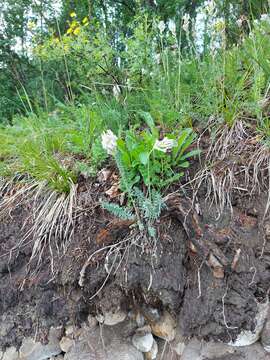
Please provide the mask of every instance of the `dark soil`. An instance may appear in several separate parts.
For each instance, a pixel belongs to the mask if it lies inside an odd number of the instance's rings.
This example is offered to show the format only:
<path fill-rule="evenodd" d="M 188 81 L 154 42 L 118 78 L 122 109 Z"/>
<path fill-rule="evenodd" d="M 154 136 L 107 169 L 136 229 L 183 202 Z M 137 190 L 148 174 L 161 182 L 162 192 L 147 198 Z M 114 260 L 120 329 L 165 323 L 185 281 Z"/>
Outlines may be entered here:
<path fill-rule="evenodd" d="M 91 195 L 86 187 L 80 194 L 79 202 L 82 210 L 76 220 L 75 233 L 66 253 L 54 258 L 55 272 L 52 276 L 49 258 L 44 255 L 44 261 L 41 269 L 35 276 L 31 275 L 31 268 L 28 263 L 31 253 L 31 242 L 16 252 L 8 253 L 20 240 L 30 226 L 27 220 L 31 205 L 22 204 L 5 217 L 0 224 L 0 347 L 19 345 L 23 337 L 36 334 L 41 341 L 46 341 L 47 329 L 53 325 L 65 324 L 70 320 L 77 324 L 86 320 L 88 314 L 118 306 L 130 308 L 135 306 L 148 316 L 149 308 L 156 307 L 161 310 L 167 308 L 179 318 L 180 327 L 185 335 L 227 341 L 233 340 L 242 329 L 254 329 L 254 320 L 257 310 L 257 302 L 265 300 L 270 284 L 270 245 L 268 239 L 268 220 L 263 220 L 264 207 L 267 196 L 263 194 L 255 199 L 239 198 L 234 202 L 233 217 L 229 209 L 217 220 L 217 211 L 204 201 L 204 194 L 200 195 L 201 221 L 208 230 L 215 234 L 216 243 L 232 264 L 237 250 L 241 249 L 239 260 L 234 269 L 227 265 L 223 279 L 215 278 L 212 271 L 199 254 L 191 250 L 189 241 L 181 223 L 165 213 L 157 224 L 159 237 L 156 245 L 141 237 L 135 242 L 127 242 L 118 253 L 112 272 L 104 286 L 107 275 L 104 264 L 107 251 L 102 251 L 93 258 L 86 269 L 83 288 L 79 286 L 80 271 L 90 255 L 98 249 L 116 243 L 130 235 L 136 238 L 135 230 L 130 230 L 128 223 L 116 221 L 98 207 L 91 206 Z M 118 264 L 118 270 L 114 273 Z"/>

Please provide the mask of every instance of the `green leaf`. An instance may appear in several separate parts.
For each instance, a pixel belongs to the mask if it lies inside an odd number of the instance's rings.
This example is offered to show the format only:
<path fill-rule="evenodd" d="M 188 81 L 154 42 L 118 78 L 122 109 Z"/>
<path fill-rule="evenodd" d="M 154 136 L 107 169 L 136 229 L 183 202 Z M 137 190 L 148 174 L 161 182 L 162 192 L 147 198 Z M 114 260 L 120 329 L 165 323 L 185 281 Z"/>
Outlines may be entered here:
<path fill-rule="evenodd" d="M 182 163 L 179 165 L 179 166 L 183 168 L 188 168 L 190 164 L 188 163 L 190 162 L 186 161 Z"/>
<path fill-rule="evenodd" d="M 142 165 L 147 165 L 149 160 L 149 153 L 145 152 L 143 152 L 139 154 L 139 158 Z"/>
<path fill-rule="evenodd" d="M 155 124 L 153 119 L 150 113 L 148 112 L 142 111 L 140 111 L 138 112 L 141 117 L 146 123 L 149 127 L 150 129 L 155 128 Z"/>

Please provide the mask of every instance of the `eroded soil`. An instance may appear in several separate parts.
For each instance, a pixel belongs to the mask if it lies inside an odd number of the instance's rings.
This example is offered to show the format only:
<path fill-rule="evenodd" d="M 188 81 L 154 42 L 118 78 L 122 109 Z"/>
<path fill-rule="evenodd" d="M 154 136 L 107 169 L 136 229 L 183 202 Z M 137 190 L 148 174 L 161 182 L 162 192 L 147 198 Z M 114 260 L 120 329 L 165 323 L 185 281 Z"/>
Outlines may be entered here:
<path fill-rule="evenodd" d="M 44 253 L 42 266 L 39 272 L 33 275 L 34 264 L 29 264 L 32 244 L 30 238 L 27 244 L 16 251 L 10 252 L 20 241 L 31 224 L 28 218 L 32 203 L 22 204 L 10 212 L 0 224 L 0 347 L 19 345 L 23 337 L 31 335 L 46 342 L 47 331 L 50 326 L 64 324 L 70 320 L 76 324 L 82 323 L 90 312 L 94 313 L 119 306 L 129 308 L 138 307 L 146 317 L 151 317 L 150 308 L 162 309 L 167 308 L 177 316 L 181 329 L 185 335 L 225 341 L 234 340 L 243 329 L 252 330 L 255 326 L 254 320 L 257 312 L 257 303 L 265 300 L 270 286 L 270 267 L 269 220 L 263 219 L 266 193 L 256 198 L 236 198 L 233 204 L 233 215 L 230 208 L 218 218 L 215 206 L 210 207 L 203 193 L 199 196 L 200 212 L 199 216 L 207 231 L 215 234 L 215 242 L 229 261 L 223 278 L 216 278 L 204 259 L 192 248 L 182 224 L 165 211 L 157 224 L 158 242 L 148 242 L 146 238 L 136 236 L 135 229 L 124 223 L 114 219 L 96 206 L 92 206 L 90 188 L 86 188 L 80 193 L 79 202 L 81 210 L 76 219 L 75 232 L 65 254 L 54 255 L 53 275 L 48 251 Z M 88 257 L 103 246 L 107 247 L 92 258 L 85 270 L 83 287 L 79 286 L 80 273 Z M 108 256 L 110 246 L 130 238 Z M 232 264 L 238 252 L 240 256 L 232 268 Z"/>

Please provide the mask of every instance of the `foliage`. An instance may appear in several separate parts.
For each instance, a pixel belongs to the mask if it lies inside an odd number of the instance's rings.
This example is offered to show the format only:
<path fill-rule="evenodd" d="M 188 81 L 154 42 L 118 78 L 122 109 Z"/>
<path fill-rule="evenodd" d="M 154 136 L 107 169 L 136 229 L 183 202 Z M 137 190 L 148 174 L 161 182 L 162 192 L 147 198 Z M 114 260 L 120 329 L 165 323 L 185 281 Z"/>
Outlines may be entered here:
<path fill-rule="evenodd" d="M 154 124 L 152 117 L 149 113 L 141 113 L 147 121 L 150 127 L 138 133 L 132 129 L 125 131 L 125 139 L 118 139 L 117 143 L 118 155 L 121 166 L 128 173 L 129 183 L 136 184 L 142 179 L 146 186 L 152 186 L 160 189 L 180 179 L 185 173 L 180 170 L 189 167 L 188 158 L 192 157 L 198 154 L 199 150 L 194 150 L 186 152 L 187 148 L 195 141 L 195 135 L 192 129 L 185 129 L 172 133 L 166 135 L 163 140 L 159 140 L 160 135 Z M 160 148 L 157 144 L 164 142 L 166 139 L 169 144 L 167 148 Z M 124 182 L 122 176 L 122 188 L 127 189 Z"/>
<path fill-rule="evenodd" d="M 166 207 L 164 202 L 160 193 L 154 190 L 146 196 L 138 187 L 134 187 L 129 194 L 129 198 L 131 201 L 133 208 L 133 212 L 128 205 L 126 206 L 120 206 L 115 203 L 102 202 L 101 206 L 115 216 L 122 219 L 127 220 L 135 220 L 138 226 L 141 231 L 146 229 L 150 237 L 156 238 L 156 232 L 154 226 L 155 221 L 159 218 L 162 210 Z"/>

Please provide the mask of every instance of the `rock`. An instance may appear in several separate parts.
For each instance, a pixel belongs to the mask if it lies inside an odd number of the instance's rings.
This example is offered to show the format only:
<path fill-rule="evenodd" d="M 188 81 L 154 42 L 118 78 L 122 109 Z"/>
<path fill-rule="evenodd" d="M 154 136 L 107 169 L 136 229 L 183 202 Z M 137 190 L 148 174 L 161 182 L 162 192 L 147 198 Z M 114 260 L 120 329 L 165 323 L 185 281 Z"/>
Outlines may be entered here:
<path fill-rule="evenodd" d="M 19 355 L 15 347 L 11 347 L 7 349 L 4 354 L 2 358 L 2 360 L 19 360 Z"/>
<path fill-rule="evenodd" d="M 201 343 L 201 351 L 200 353 L 203 359 L 206 358 L 210 360 L 216 360 L 217 356 L 221 358 L 224 357 L 229 356 L 236 353 L 236 348 L 223 343 L 207 342 L 209 343 Z"/>
<path fill-rule="evenodd" d="M 147 352 L 151 351 L 153 344 L 154 340 L 152 335 L 151 332 L 145 332 L 141 330 L 142 328 L 132 337 L 132 342 L 135 348 L 142 352 Z"/>
<path fill-rule="evenodd" d="M 64 336 L 60 341 L 59 345 L 60 345 L 61 350 L 64 352 L 68 352 L 70 350 L 74 343 L 74 340 L 67 336 Z"/>
<path fill-rule="evenodd" d="M 239 349 L 239 353 L 240 353 L 242 357 L 239 359 L 252 360 L 270 360 L 270 355 L 265 352 L 263 348 L 259 342 L 255 343 L 250 346 L 244 347 Z"/>
<path fill-rule="evenodd" d="M 175 338 L 175 331 L 176 323 L 175 319 L 171 316 L 169 312 L 165 311 L 158 321 L 150 324 L 151 326 L 152 332 L 154 335 L 170 342 L 171 341 Z"/>
<path fill-rule="evenodd" d="M 270 352 L 270 310 L 268 310 L 268 316 L 265 324 L 261 334 L 261 342 L 263 347 L 266 352 Z"/>
<path fill-rule="evenodd" d="M 39 342 L 35 342 L 33 339 L 29 338 L 25 338 L 19 351 L 20 357 L 20 359 L 25 360 L 44 360 L 56 355 L 60 354 L 62 351 L 59 344 L 59 341 L 56 341 L 56 339 L 50 338 L 54 340 L 47 343 L 49 344 L 44 345 Z"/>
<path fill-rule="evenodd" d="M 197 339 L 192 339 L 187 345 L 185 348 L 181 357 L 181 360 L 202 360 L 202 358 L 200 354 L 201 344 Z"/>
<path fill-rule="evenodd" d="M 133 360 L 144 360 L 144 356 L 143 356 L 142 352 L 138 351 L 135 347 L 130 344 L 123 341 L 114 341 L 108 348 L 107 353 L 107 357 L 104 358 L 104 360 Z M 73 359 L 76 360 L 78 359 Z"/>
<path fill-rule="evenodd" d="M 127 313 L 120 309 L 117 309 L 117 310 L 113 312 L 111 311 L 106 312 L 102 314 L 97 314 L 96 317 L 97 321 L 105 325 L 112 326 L 117 324 L 125 320 Z"/>
<path fill-rule="evenodd" d="M 158 350 L 158 346 L 156 341 L 154 339 L 153 344 L 151 350 L 149 352 L 145 353 L 145 359 L 148 360 L 152 360 L 157 358 Z"/>
<path fill-rule="evenodd" d="M 255 320 L 255 327 L 254 331 L 246 330 L 242 330 L 235 341 L 231 341 L 228 345 L 235 346 L 246 346 L 250 345 L 254 343 L 259 339 L 265 323 L 267 317 L 269 306 L 269 300 L 267 299 L 268 300 L 263 303 L 258 303 L 258 311 Z"/>

